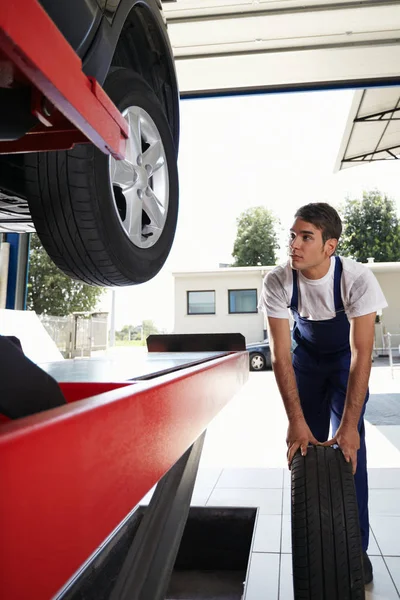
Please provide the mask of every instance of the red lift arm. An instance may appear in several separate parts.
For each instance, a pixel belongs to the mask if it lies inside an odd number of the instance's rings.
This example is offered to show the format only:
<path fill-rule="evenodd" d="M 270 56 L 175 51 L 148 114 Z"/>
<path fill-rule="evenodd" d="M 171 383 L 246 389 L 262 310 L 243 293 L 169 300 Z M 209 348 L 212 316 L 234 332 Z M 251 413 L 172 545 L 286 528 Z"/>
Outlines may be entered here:
<path fill-rule="evenodd" d="M 143 497 L 178 460 L 243 384 L 248 376 L 248 352 L 238 352 L 147 381 L 141 381 L 131 384 L 113 384 L 67 384 L 62 387 L 67 399 L 75 401 L 65 406 L 0 426 L 0 532 L 0 597 L 9 600 L 49 600 L 58 591 Z"/>
<path fill-rule="evenodd" d="M 0 13 L 0 86 L 8 87 L 7 83 L 32 86 L 32 113 L 39 119 L 40 124 L 17 141 L 0 141 L 0 153 L 8 153 L 63 149 L 71 148 L 75 143 L 91 142 L 105 153 L 111 154 L 118 159 L 124 158 L 128 126 L 121 114 L 98 83 L 83 73 L 81 61 L 59 30 L 36 0 L 13 0 L 9 2 L 1 2 Z"/>

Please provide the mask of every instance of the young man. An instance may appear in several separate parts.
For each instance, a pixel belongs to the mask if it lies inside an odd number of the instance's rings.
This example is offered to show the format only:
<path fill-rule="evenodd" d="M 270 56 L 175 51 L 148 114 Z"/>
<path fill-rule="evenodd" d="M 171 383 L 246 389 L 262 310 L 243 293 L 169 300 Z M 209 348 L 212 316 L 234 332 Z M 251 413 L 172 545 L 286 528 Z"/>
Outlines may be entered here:
<path fill-rule="evenodd" d="M 372 566 L 367 554 L 369 535 L 367 470 L 364 422 L 363 418 L 368 397 L 368 383 L 370 374 L 376 312 L 388 305 L 373 273 L 363 265 L 352 260 L 334 256 L 342 228 L 340 217 L 332 207 L 324 203 L 313 203 L 298 209 L 290 232 L 289 259 L 287 264 L 275 268 L 265 278 L 259 306 L 267 315 L 272 362 L 276 379 L 285 407 L 289 422 L 287 434 L 287 455 L 289 467 L 296 451 L 300 448 L 302 455 L 306 455 L 308 444 L 339 445 L 347 461 L 352 463 L 357 495 L 363 551 L 365 583 L 372 581 Z M 295 319 L 292 337 L 290 331 L 288 308 Z M 333 437 L 328 441 L 330 420 L 332 424 Z"/>

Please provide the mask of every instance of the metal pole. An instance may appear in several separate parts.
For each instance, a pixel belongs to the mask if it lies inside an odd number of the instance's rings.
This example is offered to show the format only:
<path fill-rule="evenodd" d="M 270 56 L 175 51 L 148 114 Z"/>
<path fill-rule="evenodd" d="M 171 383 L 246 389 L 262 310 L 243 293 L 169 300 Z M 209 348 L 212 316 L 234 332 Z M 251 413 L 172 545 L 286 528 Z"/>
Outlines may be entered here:
<path fill-rule="evenodd" d="M 114 347 L 115 345 L 115 316 L 116 294 L 116 290 L 112 288 L 112 298 L 111 309 L 110 336 L 110 347 Z"/>
<path fill-rule="evenodd" d="M 7 297 L 8 271 L 9 266 L 10 244 L 7 242 L 2 242 L 0 246 L 0 309 L 6 309 Z"/>
<path fill-rule="evenodd" d="M 19 241 L 17 263 L 17 277 L 15 293 L 15 310 L 26 310 L 26 305 L 28 281 L 29 254 L 30 242 L 30 234 L 26 233 L 19 234 Z"/>

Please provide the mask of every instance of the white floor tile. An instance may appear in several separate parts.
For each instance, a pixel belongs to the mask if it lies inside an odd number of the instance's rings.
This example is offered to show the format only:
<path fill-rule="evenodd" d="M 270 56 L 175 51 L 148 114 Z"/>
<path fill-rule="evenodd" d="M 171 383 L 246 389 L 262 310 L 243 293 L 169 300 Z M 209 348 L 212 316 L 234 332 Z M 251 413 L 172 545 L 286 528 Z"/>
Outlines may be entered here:
<path fill-rule="evenodd" d="M 369 489 L 400 489 L 400 469 L 396 468 L 385 468 L 375 469 L 373 468 L 368 470 L 368 475 Z"/>
<path fill-rule="evenodd" d="M 382 554 L 385 556 L 400 556 L 400 517 L 390 516 L 382 516 L 370 515 L 370 524 L 377 542 Z"/>
<path fill-rule="evenodd" d="M 366 440 L 368 456 L 368 464 L 370 468 L 400 468 L 400 452 L 398 448 L 382 431 L 383 427 L 392 427 L 390 426 L 376 427 L 365 420 Z"/>
<path fill-rule="evenodd" d="M 281 548 L 281 552 L 285 554 L 291 554 L 292 550 L 291 539 L 291 514 L 284 514 L 282 520 L 282 529 Z"/>
<path fill-rule="evenodd" d="M 285 469 L 284 470 L 284 487 L 289 488 L 291 487 L 291 471 L 287 468 Z"/>
<path fill-rule="evenodd" d="M 251 556 L 248 583 L 245 590 L 245 600 L 278 600 L 279 563 L 279 554 L 253 553 Z"/>
<path fill-rule="evenodd" d="M 212 492 L 212 490 L 208 488 L 202 489 L 204 488 L 196 488 L 193 493 L 191 501 L 191 505 L 194 506 L 206 506 L 207 501 L 210 496 Z"/>
<path fill-rule="evenodd" d="M 283 493 L 283 514 L 286 515 L 290 515 L 291 513 L 291 488 L 284 488 Z"/>
<path fill-rule="evenodd" d="M 288 554 L 283 554 L 285 555 L 281 555 L 280 572 L 279 599 L 280 600 L 294 600 L 293 585 L 292 555 Z"/>
<path fill-rule="evenodd" d="M 398 450 L 400 449 L 400 426 L 394 426 L 389 425 L 387 426 L 378 426 L 377 428 L 382 435 Z"/>
<path fill-rule="evenodd" d="M 380 556 L 381 552 L 377 544 L 375 537 L 371 528 L 370 529 L 370 535 L 369 540 L 368 555 L 371 556 Z"/>
<path fill-rule="evenodd" d="M 280 553 L 282 517 L 281 515 L 259 515 L 256 527 L 254 543 L 253 548 L 253 552 L 274 553 Z"/>
<path fill-rule="evenodd" d="M 398 592 L 400 597 L 400 557 L 384 557 L 384 561 L 385 561 Z"/>
<path fill-rule="evenodd" d="M 214 488 L 218 481 L 222 473 L 222 469 L 209 467 L 210 468 L 199 468 L 195 483 L 195 487 L 205 488 L 209 486 L 210 490 Z"/>
<path fill-rule="evenodd" d="M 283 486 L 283 469 L 260 469 L 256 468 L 236 469 L 230 468 L 228 469 L 224 469 L 221 476 L 218 481 L 217 488 L 266 488 L 270 489 L 275 488 L 280 490 Z"/>
<path fill-rule="evenodd" d="M 379 516 L 400 516 L 400 490 L 386 489 L 373 489 L 369 491 L 369 509 L 370 515 Z"/>
<path fill-rule="evenodd" d="M 236 506 L 259 507 L 261 514 L 265 514 L 280 515 L 282 507 L 282 490 L 273 489 L 269 490 L 262 489 L 258 490 L 254 489 L 220 489 L 216 488 L 212 493 L 210 498 L 207 503 L 208 506 Z"/>
<path fill-rule="evenodd" d="M 398 600 L 399 596 L 382 557 L 372 556 L 371 561 L 373 566 L 374 576 L 373 582 L 366 587 L 366 600 Z"/>

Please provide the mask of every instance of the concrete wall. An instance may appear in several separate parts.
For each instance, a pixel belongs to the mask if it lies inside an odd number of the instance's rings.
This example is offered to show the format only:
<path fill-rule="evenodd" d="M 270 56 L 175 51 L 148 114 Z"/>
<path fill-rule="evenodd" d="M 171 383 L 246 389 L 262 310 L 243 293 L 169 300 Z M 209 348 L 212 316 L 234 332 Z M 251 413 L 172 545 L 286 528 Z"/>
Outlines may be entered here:
<path fill-rule="evenodd" d="M 263 276 L 260 269 L 252 270 L 222 269 L 218 271 L 187 274 L 175 274 L 175 310 L 174 333 L 223 333 L 238 332 L 244 335 L 247 343 L 263 340 L 264 317 L 261 313 L 239 314 L 230 314 L 228 303 L 228 289 L 257 289 L 257 299 L 261 291 Z M 201 290 L 215 290 L 215 315 L 187 315 L 187 291 L 198 291 Z"/>

